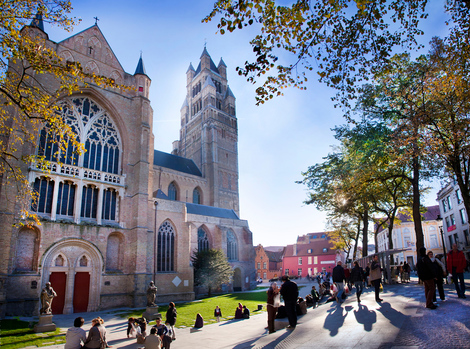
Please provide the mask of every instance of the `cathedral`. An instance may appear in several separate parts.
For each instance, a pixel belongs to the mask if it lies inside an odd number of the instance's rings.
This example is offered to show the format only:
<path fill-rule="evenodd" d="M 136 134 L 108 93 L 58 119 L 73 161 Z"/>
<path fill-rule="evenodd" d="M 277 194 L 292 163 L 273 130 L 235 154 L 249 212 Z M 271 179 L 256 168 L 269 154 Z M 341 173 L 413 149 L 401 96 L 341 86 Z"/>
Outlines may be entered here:
<path fill-rule="evenodd" d="M 187 91 L 181 109 L 181 126 L 179 139 L 173 143 L 173 152 L 167 153 L 154 149 L 153 111 L 149 98 L 150 81 L 141 56 L 133 75 L 125 72 L 97 24 L 58 43 L 49 39 L 41 19 L 36 19 L 30 26 L 35 35 L 40 35 L 65 61 L 80 62 L 86 71 L 113 78 L 118 84 L 133 86 L 132 90 L 98 87 L 90 84 L 79 92 L 57 101 L 62 116 L 75 132 L 87 151 L 79 156 L 56 148 L 45 130 L 39 130 L 36 145 L 21 150 L 43 156 L 51 162 L 50 171 L 46 173 L 32 163 L 24 165 L 29 181 L 39 196 L 30 209 L 40 217 L 41 225 L 20 228 L 13 225 L 18 219 L 11 193 L 13 189 L 0 186 L 0 224 L 2 228 L 0 246 L 0 297 L 1 315 L 38 315 L 40 290 L 50 281 L 58 296 L 52 302 L 53 314 L 84 312 L 120 307 L 145 307 L 147 287 L 152 279 L 158 288 L 157 302 L 192 300 L 196 297 L 191 256 L 195 251 L 211 248 L 222 249 L 234 271 L 232 282 L 223 289 L 230 291 L 248 290 L 255 285 L 254 250 L 248 222 L 239 218 L 238 155 L 238 134 L 235 97 L 227 83 L 227 68 L 223 59 L 216 66 L 205 47 L 196 68 L 191 64 L 186 72 Z M 45 77 L 43 83 L 51 83 Z"/>

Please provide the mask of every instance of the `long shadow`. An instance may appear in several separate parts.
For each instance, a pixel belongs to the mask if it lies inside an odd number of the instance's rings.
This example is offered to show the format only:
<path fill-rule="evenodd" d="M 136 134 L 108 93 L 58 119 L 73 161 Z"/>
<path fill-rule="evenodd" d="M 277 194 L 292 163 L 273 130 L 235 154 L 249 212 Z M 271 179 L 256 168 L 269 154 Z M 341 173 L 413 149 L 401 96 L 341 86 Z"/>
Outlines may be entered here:
<path fill-rule="evenodd" d="M 328 313 L 324 323 L 324 328 L 330 331 L 330 336 L 334 336 L 338 334 L 338 330 L 343 324 L 348 313 L 352 309 L 351 305 L 344 308 L 338 304 L 333 304 L 331 308 L 327 311 Z"/>
<path fill-rule="evenodd" d="M 290 335 L 294 333 L 296 331 L 286 331 L 285 333 L 278 337 L 274 340 L 263 347 L 264 348 L 275 348 L 278 344 L 284 340 Z M 237 345 L 232 348 L 234 349 L 251 348 L 256 341 L 260 339 L 258 338 L 254 338 L 254 339 L 238 343 Z"/>
<path fill-rule="evenodd" d="M 354 310 L 354 314 L 358 323 L 363 324 L 365 332 L 366 331 L 371 331 L 374 323 L 376 323 L 377 319 L 377 316 L 375 311 L 371 310 L 369 310 L 367 306 L 360 304 L 358 310 Z"/>
<path fill-rule="evenodd" d="M 380 303 L 381 306 L 377 309 L 383 316 L 389 320 L 392 325 L 400 329 L 402 325 L 405 320 L 408 316 L 396 310 L 392 307 L 390 303 L 386 302 L 384 302 Z"/>

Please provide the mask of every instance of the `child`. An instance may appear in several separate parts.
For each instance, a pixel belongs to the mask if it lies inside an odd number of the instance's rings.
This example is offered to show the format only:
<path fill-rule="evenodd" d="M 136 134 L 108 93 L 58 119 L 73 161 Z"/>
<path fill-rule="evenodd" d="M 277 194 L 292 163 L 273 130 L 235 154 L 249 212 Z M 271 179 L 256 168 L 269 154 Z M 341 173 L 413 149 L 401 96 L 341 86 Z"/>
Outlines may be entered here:
<path fill-rule="evenodd" d="M 214 311 L 214 316 L 217 320 L 217 322 L 220 322 L 220 317 L 222 317 L 221 308 L 220 310 L 219 306 L 216 306 L 215 310 Z"/>

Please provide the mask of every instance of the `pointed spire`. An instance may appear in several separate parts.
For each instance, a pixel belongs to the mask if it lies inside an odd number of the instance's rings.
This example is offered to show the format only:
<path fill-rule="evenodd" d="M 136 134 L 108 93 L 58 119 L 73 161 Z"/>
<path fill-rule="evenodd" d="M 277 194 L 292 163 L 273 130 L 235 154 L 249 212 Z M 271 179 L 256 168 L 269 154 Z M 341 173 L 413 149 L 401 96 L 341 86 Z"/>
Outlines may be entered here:
<path fill-rule="evenodd" d="M 139 74 L 147 75 L 145 69 L 142 57 L 142 53 L 141 53 L 139 61 L 135 72 L 134 75 Z"/>
<path fill-rule="evenodd" d="M 230 97 L 236 98 L 235 97 L 229 86 L 227 86 L 226 95 L 225 93 L 225 98 Z"/>
<path fill-rule="evenodd" d="M 44 26 L 41 12 L 38 12 L 35 17 L 31 22 L 30 26 L 35 27 L 39 29 L 44 32 Z"/>
<path fill-rule="evenodd" d="M 227 67 L 227 66 L 221 57 L 219 64 L 218 65 L 219 68 L 222 64 L 222 66 Z"/>
<path fill-rule="evenodd" d="M 207 55 L 209 58 L 210 56 L 206 48 L 206 46 L 204 46 L 204 49 L 202 53 L 200 58 L 201 58 L 205 55 Z"/>
<path fill-rule="evenodd" d="M 191 62 L 188 68 L 186 73 L 188 73 L 190 71 L 195 71 L 194 66 L 193 68 L 192 64 Z"/>

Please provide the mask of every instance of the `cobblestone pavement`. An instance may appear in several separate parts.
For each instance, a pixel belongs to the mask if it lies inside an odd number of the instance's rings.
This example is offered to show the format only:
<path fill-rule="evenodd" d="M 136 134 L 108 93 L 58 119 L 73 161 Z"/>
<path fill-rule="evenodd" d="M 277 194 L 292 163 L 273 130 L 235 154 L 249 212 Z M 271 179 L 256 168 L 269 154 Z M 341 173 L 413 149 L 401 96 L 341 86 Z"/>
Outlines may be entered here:
<path fill-rule="evenodd" d="M 446 302 L 438 301 L 439 309 L 431 310 L 425 308 L 424 288 L 415 278 L 408 284 L 386 285 L 381 297 L 385 300 L 381 303 L 375 303 L 373 289 L 366 289 L 361 298 L 362 302 L 358 305 L 354 291 L 340 306 L 334 302 L 321 305 L 314 309 L 309 308 L 308 313 L 300 317 L 296 329 L 292 331 L 282 329 L 273 334 L 268 334 L 266 328 L 266 313 L 255 315 L 246 320 L 235 320 L 208 325 L 198 332 L 188 328 L 177 329 L 177 340 L 171 344 L 172 349 L 183 348 L 193 349 L 200 347 L 211 349 L 234 348 L 270 348 L 283 349 L 298 348 L 302 349 L 313 348 L 338 348 L 385 349 L 470 348 L 470 295 L 467 291 L 468 299 L 459 299 L 453 286 L 445 284 Z M 106 313 L 95 313 L 79 314 L 88 320 L 84 328 L 89 329 L 89 320 L 99 315 L 105 319 L 110 344 L 115 348 L 137 349 L 143 346 L 135 343 L 135 339 L 126 339 L 126 320 L 118 317 L 115 311 Z M 54 321 L 60 328 L 69 328 L 78 314 L 54 315 Z M 312 284 L 308 284 L 300 290 L 303 297 L 310 289 Z M 470 289 L 470 274 L 466 274 L 467 290 Z M 58 349 L 64 346 L 52 346 L 47 349 Z"/>

